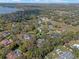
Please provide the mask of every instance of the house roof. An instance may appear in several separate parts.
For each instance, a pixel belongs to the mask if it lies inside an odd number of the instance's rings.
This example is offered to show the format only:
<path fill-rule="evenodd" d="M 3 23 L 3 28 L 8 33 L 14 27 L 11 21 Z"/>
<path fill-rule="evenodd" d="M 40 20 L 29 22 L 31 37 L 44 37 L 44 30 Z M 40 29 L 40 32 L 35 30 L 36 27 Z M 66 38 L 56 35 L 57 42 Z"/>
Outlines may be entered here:
<path fill-rule="evenodd" d="M 16 54 L 15 56 L 14 52 L 11 51 L 11 52 L 7 54 L 6 59 L 16 59 Z"/>
<path fill-rule="evenodd" d="M 59 57 L 59 59 L 74 59 L 74 56 L 71 52 L 67 51 L 65 52 L 63 52 Z"/>
<path fill-rule="evenodd" d="M 24 33 L 23 38 L 26 40 L 30 40 L 32 38 L 31 35 L 25 34 Z"/>
<path fill-rule="evenodd" d="M 9 52 L 6 56 L 6 59 L 16 59 L 18 57 L 22 57 L 22 55 L 19 50 L 17 50 Z"/>
<path fill-rule="evenodd" d="M 2 44 L 6 46 L 7 45 L 11 44 L 13 42 L 10 40 L 4 39 L 6 40 L 2 40 L 1 43 Z"/>
<path fill-rule="evenodd" d="M 1 34 L 5 37 L 11 34 L 9 33 L 11 32 L 6 31 Z"/>

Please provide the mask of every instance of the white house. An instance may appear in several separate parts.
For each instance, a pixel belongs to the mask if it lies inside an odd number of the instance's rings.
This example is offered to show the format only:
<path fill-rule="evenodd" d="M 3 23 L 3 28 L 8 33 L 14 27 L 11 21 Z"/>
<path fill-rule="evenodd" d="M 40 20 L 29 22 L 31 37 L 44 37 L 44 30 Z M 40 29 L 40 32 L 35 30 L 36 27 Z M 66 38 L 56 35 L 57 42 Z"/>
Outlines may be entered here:
<path fill-rule="evenodd" d="M 76 48 L 79 49 L 79 44 L 76 44 L 72 45 L 72 48 Z"/>

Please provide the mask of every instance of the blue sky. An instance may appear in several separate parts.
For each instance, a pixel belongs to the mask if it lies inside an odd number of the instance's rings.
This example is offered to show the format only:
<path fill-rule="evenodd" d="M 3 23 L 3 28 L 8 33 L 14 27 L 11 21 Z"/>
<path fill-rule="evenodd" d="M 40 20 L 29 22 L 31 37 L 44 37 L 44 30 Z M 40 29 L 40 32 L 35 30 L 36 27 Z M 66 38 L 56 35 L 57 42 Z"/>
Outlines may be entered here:
<path fill-rule="evenodd" d="M 0 0 L 0 2 L 6 3 L 4 2 L 9 3 L 79 3 L 79 0 Z"/>

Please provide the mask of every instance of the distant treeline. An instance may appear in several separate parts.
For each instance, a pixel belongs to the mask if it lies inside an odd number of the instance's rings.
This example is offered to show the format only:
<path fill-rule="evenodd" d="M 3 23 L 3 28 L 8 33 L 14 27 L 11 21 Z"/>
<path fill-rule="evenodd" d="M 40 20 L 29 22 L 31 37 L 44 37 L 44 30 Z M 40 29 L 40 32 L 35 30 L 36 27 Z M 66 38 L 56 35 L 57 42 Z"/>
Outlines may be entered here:
<path fill-rule="evenodd" d="M 40 11 L 42 10 L 36 9 L 31 9 L 33 10 L 28 10 L 20 11 L 13 13 L 8 14 L 0 15 L 0 17 L 2 20 L 6 20 L 6 21 L 8 20 L 11 21 L 9 20 L 14 21 L 21 21 L 25 20 L 23 21 L 30 20 L 32 17 L 40 15 Z"/>

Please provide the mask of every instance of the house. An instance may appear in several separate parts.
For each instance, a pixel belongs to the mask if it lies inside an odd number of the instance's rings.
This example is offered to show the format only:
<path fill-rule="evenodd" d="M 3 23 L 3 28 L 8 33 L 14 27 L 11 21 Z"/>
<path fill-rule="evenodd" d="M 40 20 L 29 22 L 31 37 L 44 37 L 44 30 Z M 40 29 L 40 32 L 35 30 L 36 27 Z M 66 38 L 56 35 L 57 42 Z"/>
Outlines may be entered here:
<path fill-rule="evenodd" d="M 32 36 L 28 34 L 23 34 L 22 38 L 26 40 L 31 40 L 32 38 Z"/>
<path fill-rule="evenodd" d="M 16 27 L 16 23 L 13 23 L 12 26 L 13 28 Z"/>
<path fill-rule="evenodd" d="M 1 43 L 2 45 L 6 46 L 12 43 L 12 40 L 10 40 L 4 39 L 6 40 L 2 40 Z"/>
<path fill-rule="evenodd" d="M 40 24 L 41 23 L 50 21 L 51 20 L 46 17 L 38 17 L 38 23 Z M 39 21 L 40 21 L 40 22 L 39 23 Z"/>
<path fill-rule="evenodd" d="M 62 54 L 60 54 L 58 59 L 74 59 L 74 55 L 70 52 L 68 51 L 63 52 Z"/>
<path fill-rule="evenodd" d="M 17 49 L 14 51 L 14 52 L 16 56 L 21 56 L 21 51 Z"/>
<path fill-rule="evenodd" d="M 11 34 L 10 32 L 6 31 L 2 33 L 2 36 L 5 37 Z"/>
<path fill-rule="evenodd" d="M 43 21 L 39 19 L 37 20 L 38 24 L 41 24 L 42 22 Z"/>
<path fill-rule="evenodd" d="M 42 32 L 42 29 L 39 27 L 36 29 L 40 32 Z"/>
<path fill-rule="evenodd" d="M 53 25 L 48 25 L 48 30 L 51 31 L 49 30 L 54 30 L 54 29 Z"/>
<path fill-rule="evenodd" d="M 6 59 L 16 59 L 18 56 L 19 58 L 20 59 L 24 58 L 21 56 L 23 56 L 19 50 L 18 49 L 14 51 L 10 51 L 6 56 Z"/>
<path fill-rule="evenodd" d="M 79 44 L 75 44 L 70 47 L 75 48 L 79 49 Z"/>
<path fill-rule="evenodd" d="M 56 52 L 58 55 L 64 51 L 59 50 L 61 49 L 56 49 Z"/>
<path fill-rule="evenodd" d="M 16 56 L 12 50 L 11 52 L 10 52 L 6 55 L 6 59 L 16 59 Z"/>
<path fill-rule="evenodd" d="M 43 47 L 45 40 L 46 39 L 38 39 L 37 42 L 37 47 L 40 47 L 38 48 Z"/>
<path fill-rule="evenodd" d="M 51 39 L 52 38 L 57 38 L 55 39 L 59 38 L 58 39 L 62 37 L 63 36 L 59 33 L 55 32 L 56 33 L 50 34 Z"/>

